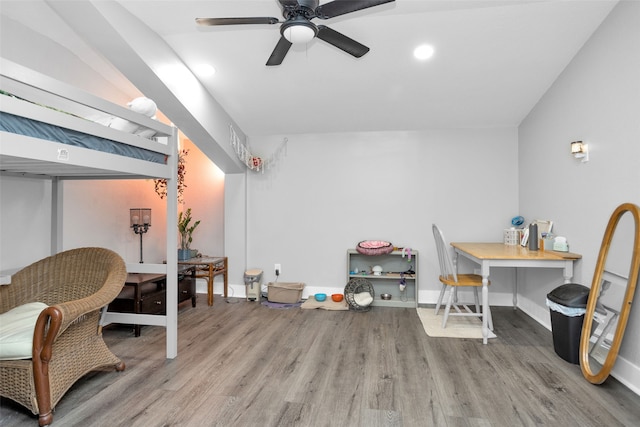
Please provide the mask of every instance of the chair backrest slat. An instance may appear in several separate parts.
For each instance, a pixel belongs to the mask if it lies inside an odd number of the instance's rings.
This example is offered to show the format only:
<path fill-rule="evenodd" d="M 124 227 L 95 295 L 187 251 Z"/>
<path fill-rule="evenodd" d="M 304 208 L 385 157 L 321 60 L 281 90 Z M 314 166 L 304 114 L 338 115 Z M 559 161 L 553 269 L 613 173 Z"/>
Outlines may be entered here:
<path fill-rule="evenodd" d="M 449 249 L 442 232 L 437 226 L 433 223 L 432 228 L 436 245 L 441 275 L 442 277 L 452 279 L 456 282 L 458 281 L 456 271 L 453 264 L 450 254 Z"/>

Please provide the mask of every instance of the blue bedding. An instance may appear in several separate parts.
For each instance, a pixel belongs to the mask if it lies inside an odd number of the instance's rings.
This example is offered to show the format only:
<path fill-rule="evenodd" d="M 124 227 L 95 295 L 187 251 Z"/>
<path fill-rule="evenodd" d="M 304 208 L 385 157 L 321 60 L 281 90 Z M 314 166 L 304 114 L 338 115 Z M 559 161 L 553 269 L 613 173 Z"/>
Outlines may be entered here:
<path fill-rule="evenodd" d="M 128 157 L 156 163 L 165 164 L 165 155 L 141 148 L 131 146 L 122 143 L 49 124 L 0 111 L 0 130 L 6 131 L 12 133 L 39 138 L 70 145 Z"/>

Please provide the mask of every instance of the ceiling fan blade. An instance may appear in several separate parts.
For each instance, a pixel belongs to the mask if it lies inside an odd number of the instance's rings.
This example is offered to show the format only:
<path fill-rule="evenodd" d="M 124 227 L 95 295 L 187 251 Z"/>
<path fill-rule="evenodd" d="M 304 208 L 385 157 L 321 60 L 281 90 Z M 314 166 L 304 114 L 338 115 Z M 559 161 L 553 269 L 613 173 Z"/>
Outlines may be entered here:
<path fill-rule="evenodd" d="M 282 36 L 281 37 L 269 58 L 266 64 L 267 66 L 271 66 L 280 65 L 285 57 L 290 48 L 292 43 Z"/>
<path fill-rule="evenodd" d="M 334 0 L 334 1 L 318 6 L 315 11 L 316 18 L 327 19 L 364 9 L 395 1 L 396 0 Z"/>
<path fill-rule="evenodd" d="M 212 26 L 227 25 L 257 24 L 277 24 L 279 21 L 279 19 L 274 17 L 239 17 L 237 18 L 196 18 L 196 23 L 200 25 Z"/>
<path fill-rule="evenodd" d="M 317 25 L 318 31 L 316 37 L 358 58 L 366 54 L 370 49 L 356 41 L 324 25 Z"/>

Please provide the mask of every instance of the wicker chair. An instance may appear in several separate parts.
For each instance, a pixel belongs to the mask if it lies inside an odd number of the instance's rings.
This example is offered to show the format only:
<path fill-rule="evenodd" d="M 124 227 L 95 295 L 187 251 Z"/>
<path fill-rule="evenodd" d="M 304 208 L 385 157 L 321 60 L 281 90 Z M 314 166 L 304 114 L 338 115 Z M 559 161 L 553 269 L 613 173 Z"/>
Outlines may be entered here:
<path fill-rule="evenodd" d="M 99 328 L 100 309 L 108 304 L 118 295 L 126 279 L 126 269 L 123 259 L 114 252 L 103 248 L 81 248 L 66 251 L 39 261 L 14 274 L 9 285 L 0 287 L 0 314 L 28 302 L 43 302 L 49 306 L 39 314 L 34 333 L 32 359 L 0 361 L 0 395 L 15 401 L 39 415 L 39 426 L 49 425 L 53 420 L 52 410 L 70 387 L 85 374 L 98 368 L 112 367 L 119 371 L 124 370 L 125 364 L 107 348 Z"/>

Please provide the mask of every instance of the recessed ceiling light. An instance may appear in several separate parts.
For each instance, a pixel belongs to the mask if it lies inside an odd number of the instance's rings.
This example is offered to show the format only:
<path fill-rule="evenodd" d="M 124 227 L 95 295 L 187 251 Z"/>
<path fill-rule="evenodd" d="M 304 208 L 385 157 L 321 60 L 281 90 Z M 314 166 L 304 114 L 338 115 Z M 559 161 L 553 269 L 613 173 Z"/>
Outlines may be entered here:
<path fill-rule="evenodd" d="M 214 75 L 216 71 L 214 67 L 208 64 L 201 64 L 194 67 L 194 70 L 197 75 L 203 77 L 210 77 Z"/>
<path fill-rule="evenodd" d="M 433 46 L 426 44 L 425 44 L 418 46 L 414 51 L 414 57 L 419 60 L 426 60 L 430 58 L 434 55 L 435 50 L 434 50 Z"/>

